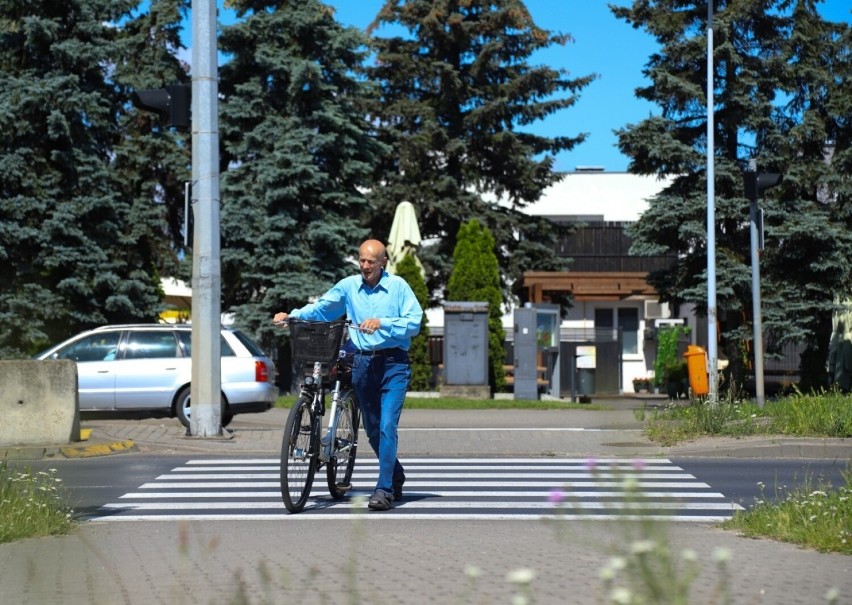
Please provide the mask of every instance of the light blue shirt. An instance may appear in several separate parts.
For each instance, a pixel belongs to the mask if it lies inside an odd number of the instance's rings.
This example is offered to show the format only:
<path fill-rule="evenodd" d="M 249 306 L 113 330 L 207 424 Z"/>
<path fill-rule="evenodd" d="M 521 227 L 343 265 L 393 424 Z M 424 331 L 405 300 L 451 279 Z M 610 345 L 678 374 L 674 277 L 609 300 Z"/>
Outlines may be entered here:
<path fill-rule="evenodd" d="M 349 329 L 350 338 L 359 350 L 377 350 L 397 347 L 407 351 L 410 346 L 411 338 L 419 334 L 423 312 L 409 284 L 403 278 L 384 272 L 375 288 L 371 288 L 359 274 L 342 279 L 316 302 L 292 311 L 289 316 L 307 320 L 331 321 L 346 316 L 356 325 L 374 317 L 380 320 L 380 328 L 372 334 Z"/>

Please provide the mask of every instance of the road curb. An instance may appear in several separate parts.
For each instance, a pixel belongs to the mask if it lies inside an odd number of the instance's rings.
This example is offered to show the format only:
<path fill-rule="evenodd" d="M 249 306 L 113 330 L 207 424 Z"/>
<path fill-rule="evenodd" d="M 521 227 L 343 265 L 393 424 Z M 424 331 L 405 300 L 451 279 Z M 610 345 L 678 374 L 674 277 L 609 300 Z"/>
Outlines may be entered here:
<path fill-rule="evenodd" d="M 132 451 L 139 451 L 133 440 L 127 440 L 109 443 L 93 444 L 82 446 L 71 446 L 59 448 L 60 453 L 67 458 L 82 458 L 103 456 Z"/>

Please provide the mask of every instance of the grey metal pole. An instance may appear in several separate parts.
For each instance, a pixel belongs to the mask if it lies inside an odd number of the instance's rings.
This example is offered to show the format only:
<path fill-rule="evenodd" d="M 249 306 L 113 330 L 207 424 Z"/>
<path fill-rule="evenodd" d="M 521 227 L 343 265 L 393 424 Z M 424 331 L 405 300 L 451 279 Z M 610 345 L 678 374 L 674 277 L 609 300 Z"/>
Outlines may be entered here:
<path fill-rule="evenodd" d="M 714 72 L 713 49 L 713 0 L 709 0 L 708 5 L 707 46 L 707 206 L 707 271 L 708 291 L 707 310 L 709 391 L 708 400 L 711 405 L 717 403 L 718 399 L 717 303 L 716 278 L 715 206 L 714 133 Z"/>
<path fill-rule="evenodd" d="M 192 0 L 192 181 L 194 185 L 194 231 L 192 287 L 192 379 L 190 432 L 193 437 L 208 437 L 221 435 L 220 298 L 221 279 L 220 266 L 218 142 L 218 76 L 216 30 L 216 0 Z"/>
<path fill-rule="evenodd" d="M 756 401 L 758 406 L 762 408 L 765 402 L 764 385 L 764 368 L 762 330 L 761 296 L 759 258 L 760 244 L 759 246 L 758 218 L 759 208 L 757 198 L 750 201 L 750 230 L 751 252 L 752 281 L 753 315 L 753 345 Z M 750 160 L 750 171 L 757 173 L 756 160 Z"/>

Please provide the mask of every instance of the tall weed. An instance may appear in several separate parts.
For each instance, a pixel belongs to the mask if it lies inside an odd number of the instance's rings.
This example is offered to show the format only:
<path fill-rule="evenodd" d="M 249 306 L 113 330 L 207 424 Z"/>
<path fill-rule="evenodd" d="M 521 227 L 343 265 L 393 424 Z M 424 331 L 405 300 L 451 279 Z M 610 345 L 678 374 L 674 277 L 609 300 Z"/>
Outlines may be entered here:
<path fill-rule="evenodd" d="M 7 462 L 0 463 L 0 544 L 28 537 L 64 534 L 72 528 L 71 510 L 65 503 L 65 499 L 61 489 L 61 480 L 55 476 L 55 469 L 30 473 L 28 468 L 22 472 L 17 472 L 10 468 Z"/>

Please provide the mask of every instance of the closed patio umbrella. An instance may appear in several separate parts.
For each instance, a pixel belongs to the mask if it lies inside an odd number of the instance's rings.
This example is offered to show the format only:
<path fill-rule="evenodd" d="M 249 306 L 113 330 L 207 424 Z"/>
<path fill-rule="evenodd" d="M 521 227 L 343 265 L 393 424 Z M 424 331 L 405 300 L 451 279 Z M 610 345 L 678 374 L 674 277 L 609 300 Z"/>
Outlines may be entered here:
<path fill-rule="evenodd" d="M 416 257 L 416 251 L 421 242 L 421 236 L 417 220 L 416 210 L 411 202 L 403 201 L 396 208 L 386 248 L 388 256 L 387 270 L 391 273 L 396 273 L 396 265 L 408 254 L 415 256 L 415 260 L 422 273 L 424 268 Z"/>

